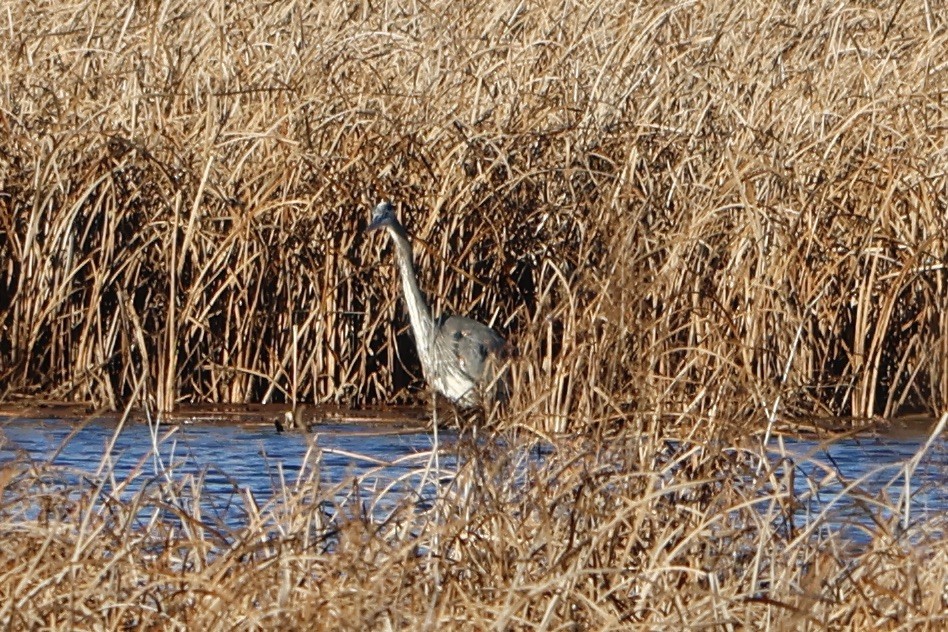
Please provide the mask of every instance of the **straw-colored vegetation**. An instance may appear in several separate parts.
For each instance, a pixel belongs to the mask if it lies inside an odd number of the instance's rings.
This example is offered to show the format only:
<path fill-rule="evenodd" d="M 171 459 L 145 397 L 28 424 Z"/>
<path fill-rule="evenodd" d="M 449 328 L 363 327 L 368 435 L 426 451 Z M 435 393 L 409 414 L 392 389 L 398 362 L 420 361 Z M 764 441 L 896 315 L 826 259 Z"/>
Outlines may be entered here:
<path fill-rule="evenodd" d="M 865 418 L 948 409 L 948 11 L 924 0 L 861 3 L 728 0 L 721 2 L 361 2 L 3 1 L 0 14 L 0 401 L 29 397 L 168 411 L 180 402 L 334 402 L 413 401 L 421 379 L 388 252 L 361 233 L 374 202 L 391 198 L 414 236 L 421 281 L 435 307 L 488 321 L 516 345 L 513 402 L 495 421 L 509 446 L 474 448 L 431 508 L 405 507 L 385 522 L 353 503 L 329 512 L 338 494 L 320 483 L 315 457 L 308 481 L 282 495 L 236 530 L 211 524 L 181 478 L 159 479 L 128 495 L 60 482 L 58 473 L 18 462 L 0 469 L 0 621 L 14 628 L 667 629 L 722 627 L 939 628 L 944 625 L 948 560 L 943 521 L 900 527 L 896 498 L 873 499 L 876 521 L 856 550 L 817 517 L 809 530 L 787 522 L 797 504 L 786 463 L 760 455 L 760 440 L 734 440 L 783 420 L 835 414 Z M 514 434 L 554 437 L 552 455 L 528 465 L 514 457 L 527 445 Z"/>
<path fill-rule="evenodd" d="M 370 494 L 365 480 L 332 486 L 321 479 L 321 455 L 316 447 L 298 481 L 289 481 L 266 504 L 248 494 L 213 498 L 202 496 L 202 479 L 168 471 L 153 477 L 150 462 L 136 474 L 116 480 L 109 470 L 78 487 L 59 470 L 9 463 L 0 470 L 0 620 L 14 629 L 130 629 L 521 630 L 892 629 L 941 630 L 948 622 L 948 524 L 943 517 L 901 524 L 899 486 L 866 496 L 856 484 L 843 501 L 865 503 L 862 542 L 846 543 L 830 511 L 804 516 L 820 487 L 819 476 L 810 481 L 814 493 L 794 494 L 791 462 L 774 458 L 762 464 L 754 451 L 699 443 L 672 445 L 658 436 L 627 432 L 559 441 L 554 452 L 537 460 L 528 441 L 459 448 L 464 465 L 425 477 L 422 468 L 392 489 Z M 229 527 L 214 517 L 227 512 L 245 517 L 243 526 Z M 828 509 L 838 498 L 822 497 Z"/>
<path fill-rule="evenodd" d="M 803 2 L 493 3 L 192 2 L 5 2 L 0 13 L 3 90 L 0 100 L 1 391 L 117 407 L 145 396 L 165 410 L 182 401 L 280 401 L 292 390 L 301 401 L 357 403 L 404 398 L 419 374 L 388 257 L 362 234 L 372 203 L 390 197 L 415 236 L 421 277 L 436 307 L 489 319 L 521 349 L 523 399 L 547 428 L 628 410 L 719 413 L 730 409 L 887 416 L 903 409 L 941 410 L 948 402 L 948 184 L 947 13 L 919 0 L 853 5 Z"/>

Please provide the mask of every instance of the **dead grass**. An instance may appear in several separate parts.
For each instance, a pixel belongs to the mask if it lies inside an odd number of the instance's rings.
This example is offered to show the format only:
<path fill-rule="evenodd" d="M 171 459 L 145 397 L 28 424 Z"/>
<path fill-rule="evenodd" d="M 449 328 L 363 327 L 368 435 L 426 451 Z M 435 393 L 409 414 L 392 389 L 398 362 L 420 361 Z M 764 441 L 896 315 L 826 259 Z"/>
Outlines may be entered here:
<path fill-rule="evenodd" d="M 702 442 L 677 442 L 624 430 L 600 435 L 562 436 L 538 458 L 536 442 L 507 432 L 501 442 L 459 443 L 460 465 L 414 474 L 421 497 L 394 487 L 371 493 L 353 479 L 334 486 L 322 479 L 323 458 L 315 444 L 297 480 L 283 483 L 269 500 L 246 493 L 229 501 L 242 518 L 236 526 L 215 519 L 201 478 L 145 459 L 139 470 L 119 480 L 109 467 L 77 483 L 69 472 L 42 464 L 6 463 L 0 469 L 0 605 L 0 620 L 13 629 L 415 629 L 593 629 L 597 630 L 742 628 L 788 630 L 941 629 L 945 623 L 948 562 L 944 519 L 935 513 L 900 526 L 900 488 L 893 486 L 867 497 L 861 543 L 843 537 L 838 514 L 803 511 L 817 493 L 829 507 L 835 500 L 818 468 L 802 487 L 792 482 L 806 470 L 783 453 L 762 461 L 757 450 Z M 858 500 L 860 491 L 853 487 L 838 497 Z"/>
<path fill-rule="evenodd" d="M 168 410 L 181 401 L 253 402 L 292 399 L 351 404 L 406 398 L 420 376 L 386 255 L 360 234 L 372 203 L 391 197 L 418 241 L 417 261 L 434 306 L 491 321 L 520 348 L 519 409 L 530 426 L 559 430 L 640 411 L 715 417 L 844 414 L 862 417 L 944 409 L 948 400 L 946 113 L 946 18 L 929 3 L 910 1 L 866 5 L 654 2 L 625 9 L 575 3 L 496 4 L 484 9 L 449 1 L 421 6 L 408 3 L 96 3 L 77 1 L 3 4 L 0 176 L 0 394 L 83 401 L 118 409 L 130 400 Z"/>
<path fill-rule="evenodd" d="M 947 18 L 933 3 L 652 2 L 630 7 L 568 2 L 303 3 L 129 2 L 0 2 L 0 398 L 37 397 L 167 412 L 182 402 L 374 402 L 412 399 L 421 381 L 388 255 L 361 234 L 372 204 L 390 197 L 416 240 L 416 260 L 433 306 L 487 320 L 517 345 L 513 402 L 492 421 L 507 444 L 470 450 L 430 507 L 410 504 L 381 519 L 320 480 L 317 456 L 305 480 L 265 507 L 245 497 L 246 525 L 226 528 L 201 514 L 201 481 L 159 475 L 137 492 L 116 496 L 123 483 L 73 485 L 57 471 L 19 461 L 0 467 L 0 620 L 13 628 L 640 629 L 939 629 L 944 623 L 947 552 L 940 519 L 899 528 L 899 505 L 884 497 L 859 549 L 816 517 L 808 526 L 787 521 L 800 499 L 780 458 L 762 458 L 755 432 L 810 415 L 892 416 L 912 410 L 938 415 L 948 407 L 948 197 Z M 529 461 L 527 436 L 547 438 L 553 452 L 541 462 Z"/>

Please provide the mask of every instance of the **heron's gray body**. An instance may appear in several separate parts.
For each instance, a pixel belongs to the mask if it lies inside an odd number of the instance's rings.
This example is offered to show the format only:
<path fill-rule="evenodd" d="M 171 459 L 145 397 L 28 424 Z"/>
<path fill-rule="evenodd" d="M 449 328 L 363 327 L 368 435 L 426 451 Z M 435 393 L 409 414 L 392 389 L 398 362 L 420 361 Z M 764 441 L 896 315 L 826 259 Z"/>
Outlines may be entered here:
<path fill-rule="evenodd" d="M 481 405 L 490 400 L 507 398 L 506 383 L 500 366 L 505 346 L 504 340 L 488 326 L 468 318 L 457 316 L 442 316 L 435 321 L 417 284 L 413 263 L 411 246 L 406 232 L 396 218 L 390 204 L 384 201 L 375 208 L 369 230 L 386 229 L 395 243 L 397 261 L 409 317 L 424 375 L 435 390 L 457 404 L 466 407 Z"/>
<path fill-rule="evenodd" d="M 498 377 L 499 363 L 506 342 L 488 326 L 465 317 L 449 316 L 436 323 L 430 345 L 433 370 L 425 374 L 436 390 L 449 399 L 464 406 L 474 406 L 481 402 L 482 396 L 489 395 L 502 398 L 506 396 L 505 385 Z"/>

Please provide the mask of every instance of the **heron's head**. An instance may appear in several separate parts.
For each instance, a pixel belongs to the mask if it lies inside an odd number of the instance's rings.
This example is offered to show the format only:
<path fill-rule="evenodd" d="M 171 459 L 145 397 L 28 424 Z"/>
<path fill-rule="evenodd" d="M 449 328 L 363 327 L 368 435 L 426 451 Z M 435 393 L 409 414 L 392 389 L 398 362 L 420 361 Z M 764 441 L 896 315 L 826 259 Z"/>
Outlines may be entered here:
<path fill-rule="evenodd" d="M 387 201 L 382 201 L 373 210 L 371 218 L 371 222 L 365 232 L 372 232 L 383 228 L 392 227 L 398 223 L 392 205 Z"/>

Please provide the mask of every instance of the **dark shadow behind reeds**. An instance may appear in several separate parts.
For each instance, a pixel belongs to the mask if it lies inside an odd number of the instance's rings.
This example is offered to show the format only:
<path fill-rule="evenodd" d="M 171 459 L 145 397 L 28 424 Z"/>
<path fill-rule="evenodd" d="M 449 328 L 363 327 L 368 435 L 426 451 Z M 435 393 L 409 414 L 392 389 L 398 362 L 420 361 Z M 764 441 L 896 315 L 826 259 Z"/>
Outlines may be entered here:
<path fill-rule="evenodd" d="M 943 520 L 912 522 L 904 530 L 897 492 L 865 499 L 875 518 L 857 550 L 818 516 L 806 525 L 787 519 L 798 505 L 786 459 L 763 460 L 742 431 L 782 416 L 836 414 L 865 417 L 948 407 L 948 185 L 945 149 L 948 27 L 931 2 L 880 2 L 869 6 L 739 2 L 645 5 L 439 2 L 418 7 L 394 4 L 171 2 L 11 3 L 0 14 L 0 400 L 34 397 L 169 410 L 180 402 L 314 401 L 353 404 L 410 399 L 422 386 L 389 252 L 361 232 L 373 203 L 391 198 L 416 239 L 416 263 L 434 307 L 489 321 L 515 344 L 513 402 L 497 423 L 502 444 L 470 449 L 434 503 L 403 505 L 380 519 L 347 488 L 329 486 L 319 478 L 318 454 L 298 485 L 289 481 L 272 500 L 236 497 L 247 524 L 228 528 L 202 512 L 202 481 L 144 465 L 129 481 L 72 480 L 50 466 L 19 461 L 0 465 L 0 620 L 12 628 L 369 629 L 630 629 L 943 627 L 947 560 Z M 556 433 L 552 452 L 535 461 L 529 436 Z"/>
<path fill-rule="evenodd" d="M 882 2 L 866 8 L 733 2 L 703 6 L 652 2 L 625 13 L 600 5 L 499 3 L 483 9 L 448 1 L 415 9 L 338 3 L 252 5 L 217 2 L 15 4 L 8 7 L 2 53 L 5 87 L 0 104 L 0 395 L 84 401 L 113 408 L 140 399 L 167 411 L 178 402 L 299 400 L 356 404 L 406 398 L 421 383 L 388 252 L 361 234 L 371 204 L 390 197 L 417 240 L 416 261 L 434 307 L 489 320 L 518 346 L 516 422 L 553 431 L 640 412 L 733 417 L 734 413 L 886 415 L 912 410 L 935 412 L 948 405 L 946 105 L 945 18 L 922 2 Z"/>

